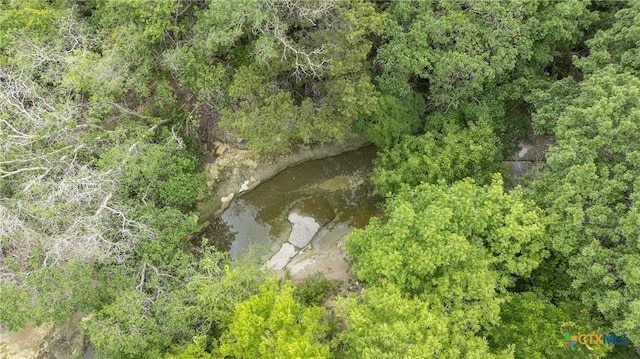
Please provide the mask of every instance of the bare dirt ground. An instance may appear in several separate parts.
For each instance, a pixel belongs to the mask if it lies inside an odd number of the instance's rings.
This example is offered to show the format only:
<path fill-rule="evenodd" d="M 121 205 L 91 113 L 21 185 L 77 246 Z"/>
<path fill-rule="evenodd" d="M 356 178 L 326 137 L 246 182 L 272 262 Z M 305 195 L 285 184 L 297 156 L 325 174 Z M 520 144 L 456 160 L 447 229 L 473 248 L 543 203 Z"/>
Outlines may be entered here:
<path fill-rule="evenodd" d="M 84 351 L 85 344 L 85 338 L 76 328 L 77 323 L 81 319 L 81 315 L 77 314 L 67 325 L 62 326 L 44 325 L 35 327 L 30 323 L 16 332 L 10 332 L 0 328 L 0 359 L 60 359 L 81 358 Z"/>
<path fill-rule="evenodd" d="M 338 245 L 323 253 L 320 253 L 309 256 L 299 261 L 290 263 L 287 267 L 290 273 L 290 277 L 294 283 L 298 283 L 310 277 L 319 272 L 323 273 L 327 279 L 347 282 L 353 278 L 350 265 L 344 257 Z"/>
<path fill-rule="evenodd" d="M 50 326 L 33 327 L 31 324 L 26 324 L 28 325 L 16 332 L 8 332 L 4 329 L 0 329 L 0 358 L 12 359 L 15 358 L 37 358 L 40 349 L 41 343 L 51 330 Z"/>

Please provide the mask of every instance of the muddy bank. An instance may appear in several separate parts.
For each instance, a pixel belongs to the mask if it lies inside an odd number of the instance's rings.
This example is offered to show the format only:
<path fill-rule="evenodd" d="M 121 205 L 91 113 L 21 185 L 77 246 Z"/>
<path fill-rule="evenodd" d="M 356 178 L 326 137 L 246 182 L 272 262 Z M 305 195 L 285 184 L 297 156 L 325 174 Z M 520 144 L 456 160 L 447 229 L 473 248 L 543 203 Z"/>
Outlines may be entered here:
<path fill-rule="evenodd" d="M 0 358 L 5 359 L 58 359 L 83 358 L 87 341 L 86 337 L 78 331 L 77 326 L 82 317 L 79 312 L 70 322 L 63 326 L 55 326 L 47 324 L 36 327 L 28 324 L 17 332 L 8 332 L 0 327 Z"/>

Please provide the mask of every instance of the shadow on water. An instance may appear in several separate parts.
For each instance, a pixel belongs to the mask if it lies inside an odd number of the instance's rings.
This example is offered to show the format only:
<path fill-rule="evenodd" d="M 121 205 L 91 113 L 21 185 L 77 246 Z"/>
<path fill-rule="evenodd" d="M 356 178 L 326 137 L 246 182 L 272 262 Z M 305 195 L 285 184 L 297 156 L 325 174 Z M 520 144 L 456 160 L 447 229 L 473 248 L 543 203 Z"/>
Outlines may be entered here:
<path fill-rule="evenodd" d="M 313 160 L 285 170 L 253 190 L 232 200 L 229 208 L 204 231 L 203 235 L 220 250 L 229 251 L 232 258 L 238 258 L 249 246 L 262 246 L 272 251 L 287 239 L 291 230 L 291 224 L 287 218 L 290 213 L 296 213 L 313 218 L 322 226 L 346 228 L 359 228 L 365 226 L 371 217 L 379 214 L 378 205 L 383 198 L 372 194 L 373 186 L 369 179 L 373 168 L 372 161 L 377 153 L 375 147 L 371 146 L 359 150 L 347 152 L 340 155 L 319 160 Z"/>

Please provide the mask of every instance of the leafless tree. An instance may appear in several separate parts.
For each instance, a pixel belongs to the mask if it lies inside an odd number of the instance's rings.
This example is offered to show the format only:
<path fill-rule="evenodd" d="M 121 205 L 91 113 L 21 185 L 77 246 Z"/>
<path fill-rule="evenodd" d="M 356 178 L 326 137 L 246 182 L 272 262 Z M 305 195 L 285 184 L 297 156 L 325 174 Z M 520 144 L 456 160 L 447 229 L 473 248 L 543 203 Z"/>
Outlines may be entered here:
<path fill-rule="evenodd" d="M 272 44 L 267 41 L 256 49 L 257 54 L 267 58 L 271 56 L 263 54 L 273 52 L 272 46 L 280 47 L 280 61 L 292 61 L 294 68 L 292 75 L 299 79 L 307 77 L 319 77 L 324 71 L 329 60 L 324 47 L 308 47 L 300 45 L 288 35 L 288 25 L 281 18 L 281 14 L 285 14 L 285 18 L 293 19 L 298 22 L 306 22 L 312 26 L 317 26 L 321 20 L 326 19 L 334 8 L 334 0 L 304 1 L 291 0 L 275 1 L 269 0 L 262 3 L 266 11 L 272 13 L 271 19 L 259 30 L 266 39 L 273 39 Z"/>
<path fill-rule="evenodd" d="M 57 266 L 71 260 L 94 263 L 102 261 L 121 262 L 126 258 L 132 247 L 141 237 L 153 235 L 143 223 L 132 218 L 130 209 L 115 200 L 121 169 L 99 170 L 80 159 L 81 152 L 87 150 L 81 138 L 83 132 L 92 128 L 79 125 L 83 107 L 63 92 L 45 91 L 32 79 L 6 68 L 0 68 L 0 179 L 3 183 L 0 188 L 11 189 L 12 195 L 0 194 L 0 280 L 10 280 L 12 276 L 9 264 L 25 264 L 32 257 L 35 249 L 41 254 L 42 266 Z M 131 148 L 128 154 L 133 155 L 135 150 Z"/>

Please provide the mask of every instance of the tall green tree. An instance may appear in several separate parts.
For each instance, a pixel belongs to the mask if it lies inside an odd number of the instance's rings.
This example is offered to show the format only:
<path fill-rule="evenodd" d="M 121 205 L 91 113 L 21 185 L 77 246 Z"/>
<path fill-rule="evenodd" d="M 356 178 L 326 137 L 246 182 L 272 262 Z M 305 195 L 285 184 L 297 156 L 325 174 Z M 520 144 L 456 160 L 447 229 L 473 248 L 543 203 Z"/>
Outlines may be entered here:
<path fill-rule="evenodd" d="M 401 98 L 391 95 L 383 95 L 378 98 L 375 109 L 370 117 L 361 118 L 356 124 L 356 129 L 365 133 L 368 139 L 379 148 L 384 149 L 389 149 L 398 143 L 406 135 L 412 135 L 417 133 L 422 127 L 424 120 L 423 115 L 425 108 L 424 101 L 421 96 L 417 95 L 410 96 L 406 98 Z"/>
<path fill-rule="evenodd" d="M 585 41 L 590 51 L 588 56 L 580 59 L 576 59 L 576 64 L 586 73 L 596 73 L 601 68 L 611 64 L 615 64 L 635 73 L 640 75 L 640 40 L 637 35 L 640 30 L 640 4 L 636 1 L 631 1 L 626 4 L 622 1 L 620 4 L 623 8 L 614 13 L 611 26 L 597 32 L 593 38 Z"/>
<path fill-rule="evenodd" d="M 68 60 L 74 64 L 66 84 L 83 90 L 86 96 L 96 101 L 110 101 L 119 102 L 127 95 L 128 109 L 148 116 L 152 110 L 165 109 L 173 103 L 176 97 L 167 78 L 163 74 L 162 52 L 173 47 L 180 38 L 186 25 L 182 22 L 192 12 L 193 6 L 187 3 L 173 0 L 162 0 L 150 2 L 101 0 L 85 3 L 83 14 L 93 31 L 88 54 L 75 54 Z"/>
<path fill-rule="evenodd" d="M 501 180 L 498 175 L 491 184 L 481 187 L 468 180 L 451 184 L 424 184 L 411 188 L 405 188 L 387 201 L 385 211 L 386 219 L 384 223 L 374 217 L 366 228 L 350 234 L 345 245 L 347 252 L 354 259 L 353 272 L 356 277 L 373 285 L 393 284 L 405 293 L 420 297 L 435 308 L 440 308 L 450 316 L 452 321 L 475 332 L 498 321 L 499 308 L 508 287 L 514 286 L 516 278 L 527 277 L 547 255 L 541 211 L 531 203 L 524 200 L 518 190 L 504 194 Z"/>
<path fill-rule="evenodd" d="M 294 288 L 290 283 L 286 283 L 281 287 L 275 278 L 262 285 L 258 294 L 237 305 L 228 332 L 221 338 L 220 355 L 224 357 L 244 358 L 246 357 L 263 358 L 329 358 L 329 346 L 321 342 L 327 330 L 320 321 L 325 312 L 323 308 L 313 306 L 305 308 L 295 301 L 293 294 Z"/>
<path fill-rule="evenodd" d="M 252 149 L 265 152 L 288 152 L 295 143 L 321 141 L 326 142 L 349 135 L 351 125 L 359 118 L 372 113 L 377 95 L 369 76 L 367 58 L 372 46 L 372 38 L 380 34 L 382 17 L 370 3 L 321 1 L 313 2 L 284 0 L 271 2 L 247 1 L 238 6 L 233 2 L 213 2 L 199 13 L 193 42 L 185 46 L 203 51 L 213 57 L 227 59 L 226 73 L 232 78 L 229 87 L 217 98 L 210 98 L 221 117 L 220 124 L 246 140 Z"/>
<path fill-rule="evenodd" d="M 376 186 L 376 191 L 384 194 L 397 192 L 402 186 L 414 187 L 422 183 L 437 183 L 441 181 L 451 183 L 470 177 L 482 184 L 490 182 L 493 173 L 501 171 L 500 158 L 501 154 L 498 145 L 498 139 L 489 125 L 482 123 L 472 123 L 464 127 L 446 118 L 442 131 L 429 131 L 422 135 L 414 136 L 406 136 L 396 145 L 390 149 L 382 152 L 376 160 L 373 181 Z"/>
<path fill-rule="evenodd" d="M 557 101 L 566 101 L 570 104 L 561 112 L 554 130 L 558 144 L 549 150 L 546 169 L 532 184 L 536 199 L 548 214 L 549 231 L 552 247 L 568 260 L 568 273 L 572 278 L 572 287 L 585 304 L 597 308 L 611 324 L 615 331 L 628 334 L 632 341 L 639 341 L 638 304 L 639 290 L 637 265 L 639 256 L 637 239 L 640 235 L 638 164 L 640 153 L 637 146 L 637 134 L 640 128 L 640 79 L 613 65 L 601 69 L 580 83 L 576 97 Z M 548 107 L 541 107 L 542 116 Z"/>
<path fill-rule="evenodd" d="M 605 327 L 603 322 L 586 307 L 578 301 L 562 302 L 553 305 L 543 294 L 532 292 L 514 293 L 501 307 L 500 323 L 485 332 L 490 343 L 491 348 L 498 349 L 513 347 L 515 358 L 532 359 L 555 358 L 604 358 L 614 347 L 610 345 L 595 345 L 591 346 L 577 345 L 570 349 L 562 341 L 564 333 L 568 332 L 573 335 L 583 333 L 608 333 L 609 329 Z"/>
<path fill-rule="evenodd" d="M 342 298 L 337 303 L 338 316 L 344 320 L 346 327 L 339 337 L 342 351 L 337 352 L 336 356 L 348 358 L 432 358 L 436 357 L 453 358 L 513 358 L 510 348 L 498 353 L 491 352 L 485 339 L 475 335 L 469 328 L 456 324 L 454 316 L 433 305 L 419 299 L 411 299 L 402 294 L 398 288 L 392 285 L 381 287 L 372 287 L 364 290 L 360 301 L 354 297 Z"/>
<path fill-rule="evenodd" d="M 110 301 L 99 310 L 86 317 L 81 325 L 84 332 L 90 337 L 98 355 L 110 358 L 164 358 L 166 353 L 174 351 L 180 352 L 187 351 L 207 353 L 211 350 L 212 338 L 216 338 L 225 331 L 232 320 L 235 306 L 258 292 L 258 286 L 266 279 L 266 273 L 262 272 L 255 263 L 231 262 L 226 254 L 208 250 L 198 258 L 175 248 L 158 259 L 148 255 L 135 272 L 133 266 L 105 269 L 100 279 L 106 283 L 122 281 L 128 284 L 111 293 Z M 200 343 L 199 347 L 188 347 L 189 343 Z"/>
<path fill-rule="evenodd" d="M 423 93 L 432 108 L 447 110 L 454 109 L 468 101 L 479 101 L 482 94 L 513 79 L 541 72 L 546 65 L 552 61 L 555 49 L 568 46 L 578 39 L 582 30 L 592 18 L 584 2 L 574 1 L 569 2 L 535 1 L 481 2 L 420 0 L 391 2 L 386 10 L 388 15 L 385 21 L 384 43 L 377 52 L 377 64 L 383 69 L 378 79 L 382 91 L 406 96 L 412 90 Z"/>

